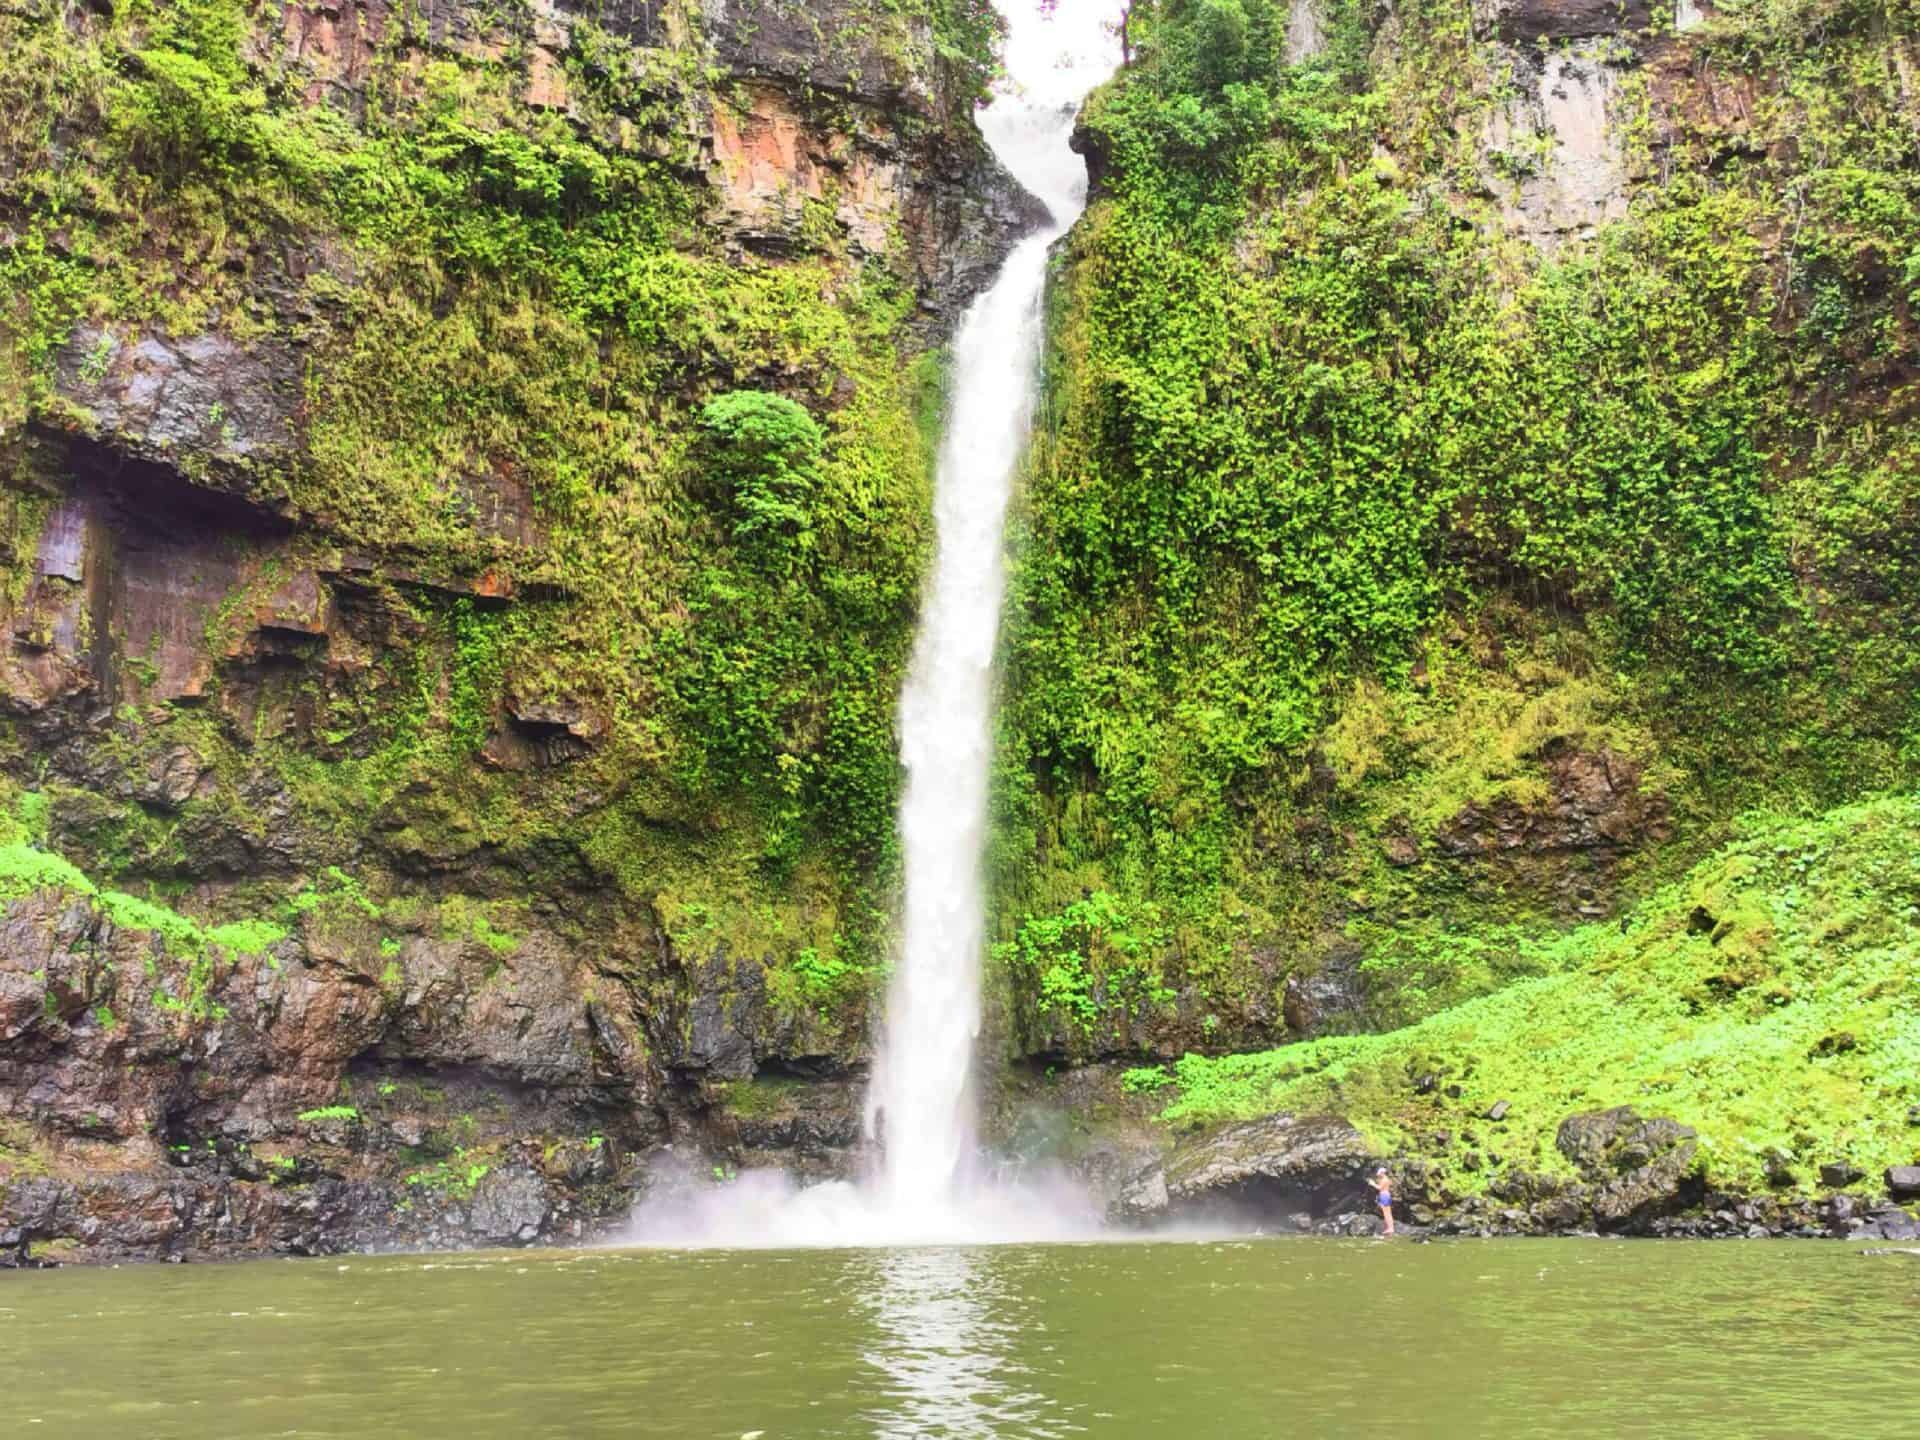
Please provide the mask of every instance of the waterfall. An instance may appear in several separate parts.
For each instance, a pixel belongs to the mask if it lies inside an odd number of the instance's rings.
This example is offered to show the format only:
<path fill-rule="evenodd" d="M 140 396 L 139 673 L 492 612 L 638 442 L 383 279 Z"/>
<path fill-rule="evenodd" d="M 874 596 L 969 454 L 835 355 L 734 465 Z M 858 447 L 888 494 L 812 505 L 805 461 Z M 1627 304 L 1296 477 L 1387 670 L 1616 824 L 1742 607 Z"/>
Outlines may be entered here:
<path fill-rule="evenodd" d="M 950 406 L 936 480 L 937 552 L 898 717 L 906 782 L 900 813 L 905 889 L 902 944 L 888 999 L 883 1040 L 869 1103 L 869 1122 L 883 1143 L 882 1198 L 896 1211 L 946 1206 L 963 1187 L 974 1142 L 970 1078 L 979 1020 L 984 935 L 981 879 L 992 746 L 993 663 L 1003 597 L 1003 528 L 1013 474 L 1029 436 L 1043 332 L 1042 306 L 1048 250 L 1077 218 L 1085 202 L 1085 169 L 1068 144 L 1078 103 L 1111 70 L 1113 41 L 1100 24 L 1102 4 L 1069 1 L 1043 17 L 1039 0 L 1007 4 L 1009 84 L 981 116 L 981 130 L 997 157 L 1049 209 L 1050 221 L 1015 247 L 994 283 L 969 309 L 953 342 Z"/>
<path fill-rule="evenodd" d="M 1085 168 L 1068 143 L 1079 103 L 1118 63 L 1105 0 L 1005 0 L 1007 77 L 979 124 L 996 157 L 1049 210 L 1049 222 L 1014 248 L 994 282 L 969 308 L 953 341 L 949 414 L 935 481 L 936 555 L 898 716 L 906 781 L 900 812 L 905 877 L 902 935 L 868 1107 L 869 1131 L 882 1142 L 880 1172 L 860 1187 L 832 1181 L 801 1190 L 785 1177 L 756 1171 L 722 1186 L 666 1185 L 636 1212 L 629 1238 L 639 1243 L 684 1246 L 870 1245 L 1055 1239 L 1086 1236 L 1098 1229 L 1082 1195 L 1069 1186 L 991 1184 L 971 1169 L 976 1133 L 970 1081 L 979 1022 L 984 926 L 981 874 L 992 741 L 993 662 L 1002 605 L 1004 519 L 1014 472 L 1029 438 L 1043 332 L 1042 305 L 1049 249 L 1077 219 L 1085 203 Z"/>

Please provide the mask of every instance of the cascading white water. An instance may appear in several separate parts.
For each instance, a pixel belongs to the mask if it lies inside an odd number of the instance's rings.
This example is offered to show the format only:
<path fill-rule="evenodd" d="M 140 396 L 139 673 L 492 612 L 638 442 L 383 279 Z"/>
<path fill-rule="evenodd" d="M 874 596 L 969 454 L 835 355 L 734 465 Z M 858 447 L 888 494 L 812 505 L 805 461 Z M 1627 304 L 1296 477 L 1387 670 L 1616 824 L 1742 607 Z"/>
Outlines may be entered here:
<path fill-rule="evenodd" d="M 995 282 L 969 310 L 953 343 L 951 401 L 936 487 L 937 554 L 899 715 L 906 786 L 900 813 L 905 882 L 902 949 L 889 995 L 884 1038 L 868 1108 L 883 1145 L 883 1203 L 899 1212 L 935 1213 L 964 1199 L 965 1164 L 974 1147 L 970 1077 L 979 1018 L 983 925 L 980 867 L 986 834 L 994 655 L 1003 596 L 1003 526 L 1012 477 L 1029 435 L 1042 332 L 1042 302 L 1048 251 L 1084 208 L 1085 166 L 1068 144 L 1078 102 L 1112 70 L 1113 41 L 1102 23 L 1103 4 L 1066 1 L 1044 16 L 1039 0 L 1007 5 L 1009 87 L 981 116 L 981 129 L 998 158 L 1049 209 L 1050 222 L 1015 248 Z"/>
<path fill-rule="evenodd" d="M 1119 61 L 1106 0 L 1005 0 L 1007 80 L 979 123 L 996 156 L 1049 210 L 1049 223 L 1016 245 L 992 286 L 971 305 L 953 342 L 950 406 L 936 484 L 937 551 L 899 717 L 907 782 L 899 817 L 906 865 L 903 932 L 867 1114 L 882 1148 L 881 1172 L 863 1187 L 830 1182 L 799 1191 L 783 1177 L 757 1172 L 715 1189 L 672 1190 L 637 1211 L 631 1238 L 643 1243 L 732 1246 L 857 1245 L 1030 1240 L 1087 1235 L 1098 1223 L 1070 1187 L 991 1185 L 968 1171 L 975 1137 L 970 1082 L 979 1017 L 984 931 L 980 877 L 991 753 L 992 666 L 1003 594 L 1003 525 L 1012 478 L 1029 436 L 1042 335 L 1042 304 L 1048 251 L 1078 217 L 1085 203 L 1086 169 L 1068 143 L 1078 105 Z"/>

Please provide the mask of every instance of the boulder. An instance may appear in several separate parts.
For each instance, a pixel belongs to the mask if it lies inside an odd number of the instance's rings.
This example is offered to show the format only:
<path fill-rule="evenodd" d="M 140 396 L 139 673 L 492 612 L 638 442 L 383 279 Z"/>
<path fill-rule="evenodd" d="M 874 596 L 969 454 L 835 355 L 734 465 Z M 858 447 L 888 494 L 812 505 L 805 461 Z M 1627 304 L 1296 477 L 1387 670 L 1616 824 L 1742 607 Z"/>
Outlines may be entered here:
<path fill-rule="evenodd" d="M 1761 1154 L 1762 1167 L 1768 1183 L 1775 1188 L 1784 1189 L 1794 1187 L 1798 1182 L 1798 1176 L 1794 1168 L 1792 1155 L 1777 1146 L 1770 1147 Z"/>
<path fill-rule="evenodd" d="M 1911 1198 L 1920 1197 L 1920 1165 L 1889 1167 L 1884 1173 L 1889 1194 L 1896 1198 Z"/>
<path fill-rule="evenodd" d="M 508 1244 L 528 1244 L 539 1238 L 549 1219 L 548 1191 L 540 1177 L 529 1169 L 516 1168 L 490 1174 L 481 1180 L 474 1193 L 468 1216 L 469 1227 L 475 1238 L 485 1242 Z"/>
<path fill-rule="evenodd" d="M 1821 1183 L 1828 1188 L 1838 1190 L 1854 1184 L 1864 1178 L 1864 1172 L 1850 1163 L 1842 1161 L 1822 1165 L 1819 1172 Z"/>
<path fill-rule="evenodd" d="M 1920 1222 L 1905 1210 L 1892 1206 L 1881 1206 L 1864 1217 L 1864 1223 L 1853 1230 L 1852 1234 L 1859 1238 L 1908 1241 L 1920 1239 Z"/>
<path fill-rule="evenodd" d="M 1133 1223 L 1148 1222 L 1164 1217 L 1170 1205 L 1170 1196 L 1164 1171 L 1160 1163 L 1156 1160 L 1123 1183 L 1110 1209 L 1113 1218 Z"/>
<path fill-rule="evenodd" d="M 1642 1230 L 1655 1219 L 1689 1208 L 1705 1191 L 1699 1174 L 1697 1137 L 1694 1131 L 1667 1118 L 1643 1119 L 1630 1106 L 1569 1116 L 1559 1127 L 1555 1144 L 1590 1183 L 1593 1217 L 1599 1228 L 1621 1231 Z"/>
<path fill-rule="evenodd" d="M 1181 1141 L 1164 1165 L 1163 1181 L 1169 1213 L 1230 1216 L 1271 1224 L 1300 1211 L 1318 1220 L 1353 1202 L 1365 1189 L 1365 1173 L 1374 1153 L 1358 1130 L 1339 1117 L 1275 1115 Z M 1150 1177 L 1138 1177 L 1139 1194 L 1150 1195 L 1154 1187 Z"/>
<path fill-rule="evenodd" d="M 1838 1194 L 1831 1197 L 1826 1206 L 1827 1227 L 1834 1236 L 1843 1237 L 1851 1233 L 1863 1223 L 1856 1213 L 1856 1203 L 1853 1198 L 1844 1194 Z"/>

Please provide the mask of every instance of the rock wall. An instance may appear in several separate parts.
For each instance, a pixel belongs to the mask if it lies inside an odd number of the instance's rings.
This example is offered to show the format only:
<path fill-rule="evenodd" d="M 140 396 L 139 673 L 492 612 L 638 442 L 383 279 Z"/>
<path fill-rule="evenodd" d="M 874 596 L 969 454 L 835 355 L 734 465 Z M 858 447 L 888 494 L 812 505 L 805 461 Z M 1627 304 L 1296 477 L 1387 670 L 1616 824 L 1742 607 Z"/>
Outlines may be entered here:
<path fill-rule="evenodd" d="M 240 5 L 211 0 L 159 20 L 24 6 L 5 20 L 10 51 L 125 68 L 191 111 L 190 131 L 161 146 L 141 91 L 46 116 L 97 174 L 96 207 L 62 223 L 28 179 L 30 146 L 0 157 L 0 223 L 12 256 L 49 256 L 13 317 L 0 415 L 0 754 L 7 810 L 0 958 L 0 1250 L 81 1259 L 574 1239 L 624 1215 L 656 1156 L 774 1154 L 841 1174 L 855 1162 L 866 986 L 807 990 L 791 956 L 885 878 L 868 856 L 826 873 L 756 882 L 774 926 L 715 928 L 704 895 L 738 898 L 729 797 L 689 797 L 658 741 L 656 665 L 583 684 L 593 646 L 648 644 L 688 616 L 683 577 L 725 548 L 694 533 L 715 506 L 697 466 L 644 453 L 592 478 L 600 496 L 668 496 L 617 536 L 556 506 L 555 477 L 519 460 L 544 422 L 514 401 L 475 399 L 489 363 L 525 399 L 552 344 L 615 357 L 587 413 L 683 450 L 700 397 L 731 386 L 797 394 L 832 426 L 851 412 L 911 436 L 914 371 L 1037 212 L 982 145 L 969 114 L 977 78 L 937 52 L 929 15 L 865 3 L 386 4 L 386 0 Z M 370 414 L 367 392 L 329 398 L 374 315 L 412 305 L 401 339 L 431 346 L 477 322 L 500 335 L 569 304 L 532 273 L 576 245 L 574 276 L 620 274 L 620 246 L 587 252 L 589 224 L 644 229 L 659 220 L 666 240 L 646 261 L 671 284 L 693 273 L 718 311 L 735 282 L 781 299 L 716 336 L 633 343 L 645 280 L 619 280 L 619 306 L 512 360 L 500 348 L 416 413 Z M 418 168 L 396 184 L 428 193 L 472 163 L 496 168 L 419 220 L 458 226 L 479 210 L 541 250 L 477 261 L 478 236 L 427 244 L 357 220 L 353 164 L 380 144 Z M 390 467 L 466 409 L 504 430 L 493 455 L 443 450 L 425 466 L 421 509 Z M 570 634 L 638 569 L 662 608 L 622 643 Z M 896 459 L 854 453 L 870 504 L 925 486 L 910 437 Z M 26 347 L 70 264 L 100 291 Z M 102 197 L 146 187 L 163 219 L 146 231 Z M 601 215 L 592 196 L 614 170 L 648 186 Z M 211 160 L 233 115 L 274 118 Z M 758 326 L 781 338 L 746 359 L 732 337 Z M 311 191 L 282 192 L 276 166 L 309 165 Z M 581 554 L 612 567 L 598 594 L 578 574 Z M 855 369 L 816 364 L 818 333 Z M 384 433 L 337 449 L 329 426 Z M 373 378 L 406 380 L 407 361 L 383 356 Z M 110 294 L 99 276 L 133 270 L 132 294 Z M 513 660 L 500 637 L 533 635 Z"/>
<path fill-rule="evenodd" d="M 862 1164 L 858 1105 L 892 915 L 893 704 L 913 627 L 944 335 L 1035 212 L 986 154 L 968 115 L 987 63 L 916 0 L 513 0 L 194 0 L 149 11 L 24 0 L 0 19 L 0 155 L 0 1254 L 84 1259 L 576 1239 L 618 1219 L 653 1176 L 767 1163 L 841 1176 Z M 1332 1115 L 1176 1140 L 1116 1077 L 1126 1066 L 1397 1023 L 1529 971 L 1535 940 L 1604 920 L 1713 842 L 1737 807 L 1836 799 L 1912 779 L 1911 500 L 1912 308 L 1895 243 L 1920 63 L 1910 26 L 1873 33 L 1855 105 L 1901 144 L 1837 137 L 1899 182 L 1859 188 L 1807 169 L 1794 108 L 1831 81 L 1787 76 L 1777 40 L 1718 29 L 1711 9 L 1532 0 L 1433 6 L 1247 3 L 1259 23 L 1180 49 L 1181 7 L 1136 6 L 1137 69 L 1093 104 L 1078 140 L 1105 195 L 1064 256 L 1043 450 L 1024 501 L 995 859 L 997 956 L 981 1079 L 995 1137 L 1017 1156 L 1069 1159 L 1137 1219 L 1222 1207 L 1305 1228 L 1353 1225 L 1345 1194 L 1372 1150 Z M 1465 1199 L 1396 1157 L 1426 1222 L 1468 1229 L 1898 1229 L 1853 1179 L 1830 1205 L 1706 1193 L 1672 1121 L 1575 1127 L 1562 1168 Z M 1613 255 L 1655 294 L 1659 235 L 1607 251 L 1679 181 L 1730 207 L 1706 254 L 1742 257 L 1670 294 L 1701 301 L 1643 389 L 1548 416 L 1534 284 Z M 780 398 L 806 491 L 772 547 L 749 539 L 705 405 L 738 393 Z M 1537 558 L 1545 515 L 1708 459 L 1698 507 L 1632 513 L 1593 547 Z M 1746 580 L 1782 576 L 1792 614 L 1756 621 L 1764 684 L 1708 656 L 1725 546 L 1766 526 L 1784 559 L 1727 560 L 1729 612 L 1759 614 Z M 1762 517 L 1714 505 L 1745 482 L 1729 367 L 1723 310 L 1749 372 L 1779 360 Z M 1529 448 L 1634 408 L 1704 419 L 1636 470 Z M 1646 573 L 1685 615 L 1641 650 L 1604 578 Z M 1482 349 L 1463 397 L 1382 439 L 1367 404 L 1402 417 L 1435 367 Z M 1530 409 L 1483 452 L 1434 444 L 1519 395 Z M 1099 374 L 1089 333 L 1136 303 L 1152 322 Z M 1332 446 L 1287 490 L 1261 466 L 1354 435 L 1366 464 Z M 1433 477 L 1478 476 L 1440 504 L 1393 466 L 1412 453 Z M 1775 223 L 1785 195 L 1847 211 L 1827 226 Z M 1621 345 L 1579 372 L 1582 395 L 1637 363 Z M 1178 203 L 1126 210 L 1129 161 Z M 1685 522 L 1715 548 L 1673 565 L 1660 547 Z M 1179 67 L 1166 113 L 1115 112 Z M 1493 316 L 1473 332 L 1419 327 L 1448 308 Z M 1349 614 L 1378 602 L 1391 621 L 1348 637 Z M 1272 428 L 1224 464 L 1243 418 Z M 1167 215 L 1195 223 L 1158 251 Z"/>
<path fill-rule="evenodd" d="M 1248 0 L 1234 7 L 1138 6 L 1133 67 L 1089 102 L 1076 139 L 1099 184 L 1055 291 L 1056 349 L 1013 584 L 996 879 L 1005 1043 L 1048 1060 L 1152 1060 L 1402 1024 L 1534 970 L 1533 943 L 1619 916 L 1726 838 L 1741 811 L 1837 805 L 1913 783 L 1914 610 L 1892 598 L 1869 510 L 1904 537 L 1916 504 L 1910 423 L 1917 333 L 1902 282 L 1916 195 L 1911 16 L 1879 5 L 1825 17 L 1523 0 L 1430 7 Z M 1840 192 L 1836 165 L 1885 199 L 1884 226 Z M 1739 494 L 1695 550 L 1682 517 Z M 1694 593 L 1742 569 L 1763 583 L 1737 600 Z M 1696 450 L 1701 405 L 1741 456 Z"/>

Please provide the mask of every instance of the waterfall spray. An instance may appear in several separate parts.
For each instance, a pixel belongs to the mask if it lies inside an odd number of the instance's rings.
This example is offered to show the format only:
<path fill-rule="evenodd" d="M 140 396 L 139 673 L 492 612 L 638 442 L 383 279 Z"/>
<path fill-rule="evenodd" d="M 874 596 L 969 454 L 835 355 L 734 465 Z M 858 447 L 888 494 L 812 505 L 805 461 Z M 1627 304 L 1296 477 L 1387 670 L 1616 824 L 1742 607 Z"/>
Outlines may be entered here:
<path fill-rule="evenodd" d="M 1048 208 L 1049 222 L 1016 245 L 993 284 L 968 310 L 953 341 L 950 407 L 935 485 L 936 556 L 898 717 L 906 781 L 900 814 L 905 880 L 902 936 L 868 1108 L 869 1128 L 883 1144 L 880 1172 L 865 1188 L 830 1183 L 799 1192 L 763 1176 L 687 1207 L 636 1217 L 641 1240 L 728 1245 L 861 1244 L 1044 1238 L 1086 1232 L 1087 1218 L 1035 1193 L 992 1186 L 969 1170 L 975 1135 L 971 1074 L 979 1022 L 984 923 L 981 884 L 992 738 L 993 661 L 1002 607 L 1004 519 L 1014 473 L 1029 438 L 1043 332 L 1042 306 L 1049 249 L 1077 219 L 1085 203 L 1085 167 L 1068 144 L 1079 102 L 1111 73 L 1118 59 L 1104 0 L 1005 0 L 1008 80 L 980 118 L 981 131 L 1001 163 Z"/>

